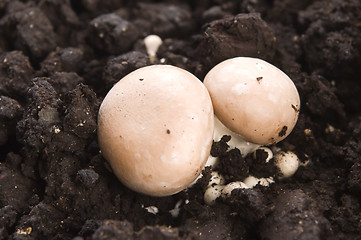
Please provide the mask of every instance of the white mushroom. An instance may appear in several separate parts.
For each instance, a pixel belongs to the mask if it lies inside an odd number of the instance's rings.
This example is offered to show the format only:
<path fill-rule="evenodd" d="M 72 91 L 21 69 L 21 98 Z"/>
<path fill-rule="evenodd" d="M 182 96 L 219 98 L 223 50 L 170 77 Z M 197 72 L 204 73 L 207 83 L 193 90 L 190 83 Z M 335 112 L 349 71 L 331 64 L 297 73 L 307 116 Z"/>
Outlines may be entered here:
<path fill-rule="evenodd" d="M 212 185 L 207 188 L 204 194 L 204 202 L 208 205 L 214 205 L 216 201 L 217 198 L 221 196 L 223 187 L 222 185 Z"/>
<path fill-rule="evenodd" d="M 274 156 L 275 161 L 275 165 L 279 168 L 282 175 L 281 179 L 282 178 L 287 178 L 292 176 L 297 170 L 300 165 L 300 162 L 296 154 L 290 151 L 285 152 L 283 151 L 278 151 Z"/>
<path fill-rule="evenodd" d="M 212 103 L 209 95 L 203 84 L 192 74 L 177 67 L 166 65 L 154 65 L 139 69 L 129 74 L 122 79 L 109 91 L 100 108 L 98 118 L 98 139 L 102 154 L 109 162 L 115 174 L 123 184 L 138 192 L 154 196 L 162 196 L 174 194 L 186 188 L 200 173 L 208 157 L 212 142 L 214 124 Z"/>
<path fill-rule="evenodd" d="M 229 183 L 223 187 L 222 192 L 221 194 L 223 198 L 228 198 L 231 194 L 234 189 L 247 189 L 249 188 L 244 182 L 238 181 L 233 182 Z"/>
<path fill-rule="evenodd" d="M 150 61 L 151 63 L 155 62 L 156 58 L 156 54 L 158 50 L 162 43 L 162 39 L 157 35 L 148 35 L 148 36 L 144 38 L 144 42 L 146 49 L 148 56 L 149 54 Z"/>
<path fill-rule="evenodd" d="M 210 156 L 209 154 L 208 159 L 205 165 L 206 166 L 211 166 L 213 170 L 214 169 L 217 167 L 217 166 L 219 162 L 219 161 L 218 157 L 213 157 L 211 154 Z"/>
<path fill-rule="evenodd" d="M 216 115 L 214 117 L 215 124 L 214 122 L 214 140 L 219 142 L 221 138 L 225 135 L 231 136 L 231 140 L 226 143 L 229 145 L 230 149 L 236 148 L 237 147 L 240 151 L 243 157 L 247 155 L 249 153 L 253 152 L 259 148 L 260 146 L 259 144 L 255 144 L 245 140 L 238 134 L 232 131 L 228 128 L 218 119 Z"/>
<path fill-rule="evenodd" d="M 251 175 L 242 181 L 248 186 L 246 187 L 252 188 L 256 186 L 258 184 L 262 186 L 268 186 L 272 183 L 274 183 L 274 181 L 272 177 L 266 178 L 257 178 Z"/>
<path fill-rule="evenodd" d="M 245 57 L 237 57 L 235 58 L 226 60 L 220 63 L 210 70 L 206 76 L 204 82 L 210 94 L 213 104 L 215 114 L 222 123 L 233 132 L 239 135 L 241 139 L 254 144 L 265 145 L 276 143 L 284 139 L 292 130 L 297 122 L 300 106 L 300 99 L 296 87 L 290 78 L 280 70 L 274 66 L 260 59 Z"/>

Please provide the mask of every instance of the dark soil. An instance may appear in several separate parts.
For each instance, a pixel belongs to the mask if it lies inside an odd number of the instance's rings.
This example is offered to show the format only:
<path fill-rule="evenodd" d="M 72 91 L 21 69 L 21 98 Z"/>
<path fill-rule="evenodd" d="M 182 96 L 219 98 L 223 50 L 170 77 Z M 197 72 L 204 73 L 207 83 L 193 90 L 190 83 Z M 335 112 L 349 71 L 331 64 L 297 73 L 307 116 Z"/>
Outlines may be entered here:
<path fill-rule="evenodd" d="M 1 0 L 0 5 L 0 239 L 247 239 L 361 239 L 361 2 L 357 0 L 279 0 L 269 1 L 265 0 L 137 1 L 105 0 Z M 251 56 L 264 59 L 277 66 L 291 77 L 299 90 L 302 105 L 298 123 L 289 138 L 276 145 L 282 149 L 294 151 L 302 161 L 310 161 L 307 165 L 300 168 L 293 177 L 275 182 L 268 187 L 234 190 L 227 200 L 219 199 L 213 207 L 203 202 L 203 192 L 209 178 L 210 169 L 205 169 L 204 176 L 194 187 L 169 197 L 155 198 L 138 194 L 126 188 L 114 177 L 109 166 L 99 153 L 96 132 L 97 111 L 102 99 L 114 83 L 133 70 L 150 64 L 142 39 L 149 34 L 157 34 L 165 40 L 158 53 L 158 57 L 164 63 L 182 67 L 202 79 L 209 69 L 222 60 L 236 56 Z M 213 144 L 212 154 L 220 156 L 222 163 L 219 170 L 231 180 L 241 180 L 249 174 L 266 177 L 275 174 L 275 169 L 262 163 L 262 154 L 255 159 L 243 158 L 237 148 L 226 153 L 227 145 L 225 137 L 222 142 Z M 152 206 L 159 211 L 151 213 Z"/>

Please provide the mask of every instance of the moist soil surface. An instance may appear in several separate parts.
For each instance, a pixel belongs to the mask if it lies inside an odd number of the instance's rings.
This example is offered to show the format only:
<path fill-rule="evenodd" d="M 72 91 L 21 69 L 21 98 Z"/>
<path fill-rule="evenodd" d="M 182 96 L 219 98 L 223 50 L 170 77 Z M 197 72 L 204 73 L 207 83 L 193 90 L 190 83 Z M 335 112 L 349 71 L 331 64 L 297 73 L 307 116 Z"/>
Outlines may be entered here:
<path fill-rule="evenodd" d="M 0 4 L 0 239 L 262 239 L 361 239 L 361 2 L 357 0 L 324 0 L 317 1 L 279 0 L 269 1 L 265 0 L 137 1 L 105 0 L 35 0 L 31 1 L 3 0 Z M 221 61 L 236 56 L 249 56 L 263 59 L 278 67 L 288 74 L 298 88 L 301 100 L 301 108 L 297 125 L 288 138 L 272 147 L 296 153 L 302 164 L 293 177 L 281 179 L 273 160 L 265 163 L 266 154 L 260 152 L 243 158 L 238 149 L 228 149 L 227 137 L 213 144 L 212 155 L 219 157 L 218 171 L 225 176 L 227 182 L 244 180 L 249 174 L 258 177 L 274 177 L 275 182 L 268 187 L 259 185 L 250 189 L 236 189 L 226 198 L 218 198 L 212 207 L 204 203 L 203 195 L 209 180 L 211 169 L 206 168 L 201 179 L 192 187 L 172 196 L 160 198 L 150 197 L 133 192 L 122 185 L 113 174 L 109 165 L 101 155 L 97 141 L 97 114 L 101 101 L 112 86 L 124 76 L 135 69 L 152 64 L 170 64 L 186 69 L 201 79 L 215 65 Z M 148 34 L 158 34 L 163 40 L 155 61 L 151 61 L 147 54 L 143 40 Z"/>

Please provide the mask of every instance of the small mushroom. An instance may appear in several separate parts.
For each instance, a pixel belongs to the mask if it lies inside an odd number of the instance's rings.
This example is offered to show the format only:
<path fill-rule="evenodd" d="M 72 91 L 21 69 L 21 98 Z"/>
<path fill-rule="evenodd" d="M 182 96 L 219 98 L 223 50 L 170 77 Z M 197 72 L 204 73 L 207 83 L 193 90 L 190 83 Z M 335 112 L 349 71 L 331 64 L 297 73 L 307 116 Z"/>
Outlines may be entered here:
<path fill-rule="evenodd" d="M 244 182 L 238 181 L 234 181 L 236 182 L 231 182 L 226 185 L 222 188 L 221 196 L 224 198 L 226 198 L 230 197 L 233 190 L 238 189 L 247 189 L 249 188 Z"/>
<path fill-rule="evenodd" d="M 206 204 L 211 206 L 215 204 L 216 203 L 216 199 L 221 196 L 223 187 L 222 185 L 212 185 L 207 188 L 204 194 L 204 201 Z"/>
<path fill-rule="evenodd" d="M 156 54 L 158 50 L 162 43 L 162 39 L 157 35 L 148 35 L 148 36 L 144 38 L 144 45 L 145 43 L 146 50 L 149 56 L 151 64 L 152 63 L 154 63 L 156 59 Z"/>
<path fill-rule="evenodd" d="M 249 176 L 243 180 L 247 187 L 252 188 L 259 184 L 259 185 L 267 187 L 272 183 L 274 183 L 273 177 L 265 178 L 257 178 L 251 175 Z"/>
<path fill-rule="evenodd" d="M 212 142 L 214 123 L 212 103 L 207 90 L 198 78 L 186 71 L 177 67 L 166 65 L 154 65 L 141 68 L 129 74 L 119 81 L 109 92 L 101 104 L 98 117 L 98 139 L 102 154 L 109 162 L 115 174 L 124 185 L 138 192 L 153 196 L 164 196 L 174 194 L 186 188 L 201 172 L 208 158 Z"/>
<path fill-rule="evenodd" d="M 223 61 L 210 70 L 204 79 L 204 83 L 210 94 L 213 104 L 215 114 L 222 123 L 233 132 L 237 134 L 246 141 L 252 143 L 262 145 L 267 145 L 276 143 L 282 140 L 289 135 L 297 122 L 300 106 L 300 101 L 298 92 L 294 84 L 290 78 L 278 68 L 262 60 L 248 57 L 237 57 Z"/>
<path fill-rule="evenodd" d="M 279 168 L 281 174 L 280 178 L 286 178 L 290 177 L 294 175 L 298 169 L 300 165 L 300 161 L 295 153 L 294 153 L 290 151 L 283 152 L 285 151 L 278 151 L 274 156 L 275 161 L 275 165 Z"/>

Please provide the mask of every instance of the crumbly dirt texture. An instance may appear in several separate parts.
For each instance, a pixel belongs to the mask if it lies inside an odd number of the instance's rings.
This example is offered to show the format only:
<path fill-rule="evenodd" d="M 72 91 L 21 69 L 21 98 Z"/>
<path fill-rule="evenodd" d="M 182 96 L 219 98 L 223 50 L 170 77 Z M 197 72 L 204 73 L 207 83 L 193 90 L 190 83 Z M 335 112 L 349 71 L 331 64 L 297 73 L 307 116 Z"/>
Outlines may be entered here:
<path fill-rule="evenodd" d="M 72 239 L 76 240 L 121 239 L 354 239 L 361 239 L 361 15 L 361 2 L 357 0 L 304 0 L 240 0 L 161 1 L 83 0 L 1 0 L 0 5 L 0 239 Z M 291 134 L 276 146 L 284 151 L 291 150 L 305 163 L 292 178 L 284 179 L 275 178 L 276 182 L 267 187 L 234 190 L 228 199 L 218 199 L 213 207 L 204 204 L 203 195 L 212 169 L 206 168 L 201 179 L 193 187 L 172 196 L 160 198 L 149 197 L 133 192 L 122 185 L 113 174 L 106 160 L 101 156 L 97 142 L 97 112 L 102 100 L 114 83 L 133 70 L 151 64 L 145 49 L 143 39 L 150 34 L 158 34 L 163 40 L 155 63 L 171 64 L 186 69 L 202 79 L 213 66 L 223 60 L 237 56 L 250 56 L 264 59 L 280 68 L 291 77 L 299 91 L 302 103 L 298 122 Z M 261 151 L 254 156 L 242 157 L 238 149 L 228 149 L 228 138 L 224 137 L 221 141 L 213 144 L 212 154 L 221 160 L 218 170 L 230 181 L 241 181 L 250 174 L 259 177 L 279 176 L 272 159 L 267 165 L 264 161 L 267 156 Z"/>

